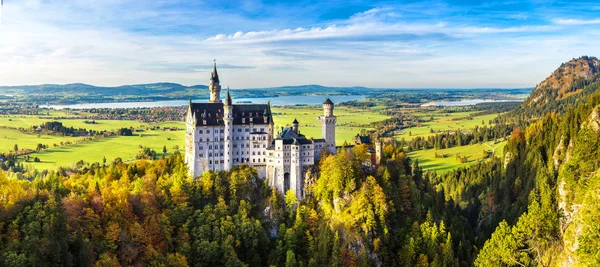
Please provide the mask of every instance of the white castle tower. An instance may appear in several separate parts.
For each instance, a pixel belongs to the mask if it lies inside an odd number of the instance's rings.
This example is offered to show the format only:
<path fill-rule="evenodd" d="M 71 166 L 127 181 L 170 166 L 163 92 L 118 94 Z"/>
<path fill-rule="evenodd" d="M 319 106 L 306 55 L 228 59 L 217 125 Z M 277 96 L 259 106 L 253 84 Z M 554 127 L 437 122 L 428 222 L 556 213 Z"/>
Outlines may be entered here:
<path fill-rule="evenodd" d="M 221 103 L 220 96 L 221 87 L 216 67 L 216 60 L 214 63 L 214 68 L 212 74 L 211 72 L 211 77 L 209 81 L 209 88 L 210 96 L 209 103 Z"/>
<path fill-rule="evenodd" d="M 330 153 L 336 153 L 335 130 L 337 117 L 333 115 L 334 104 L 328 97 L 323 104 L 324 116 L 319 116 L 318 118 L 322 124 L 322 138 L 325 139 L 327 151 Z"/>
<path fill-rule="evenodd" d="M 224 124 L 224 145 L 223 143 L 224 149 L 224 170 L 229 171 L 233 168 L 233 155 L 232 151 L 233 141 L 233 107 L 231 98 L 230 93 L 228 87 L 226 99 L 224 106 L 224 114 L 223 118 Z"/>

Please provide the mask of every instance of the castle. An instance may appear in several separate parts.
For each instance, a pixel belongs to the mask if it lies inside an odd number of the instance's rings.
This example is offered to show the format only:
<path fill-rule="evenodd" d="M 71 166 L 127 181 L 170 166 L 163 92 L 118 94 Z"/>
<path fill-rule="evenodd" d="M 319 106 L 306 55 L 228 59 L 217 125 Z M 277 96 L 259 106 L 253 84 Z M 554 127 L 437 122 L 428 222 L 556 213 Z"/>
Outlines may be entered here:
<path fill-rule="evenodd" d="M 334 104 L 328 97 L 323 104 L 323 116 L 318 117 L 322 126 L 322 139 L 309 139 L 300 133 L 298 120 L 293 120 L 292 127 L 284 128 L 276 135 L 270 104 L 234 104 L 228 91 L 224 102 L 220 99 L 221 87 L 215 62 L 209 83 L 210 98 L 207 103 L 194 103 L 190 102 L 185 120 L 187 125 L 186 138 L 186 152 L 185 159 L 191 176 L 198 177 L 205 171 L 229 171 L 236 165 L 245 164 L 256 169 L 261 179 L 268 179 L 270 186 L 284 193 L 291 189 L 299 200 L 303 198 L 304 179 L 306 171 L 318 162 L 323 152 L 336 153 L 335 131 L 337 118 L 334 114 Z M 377 151 L 381 151 L 379 144 Z"/>

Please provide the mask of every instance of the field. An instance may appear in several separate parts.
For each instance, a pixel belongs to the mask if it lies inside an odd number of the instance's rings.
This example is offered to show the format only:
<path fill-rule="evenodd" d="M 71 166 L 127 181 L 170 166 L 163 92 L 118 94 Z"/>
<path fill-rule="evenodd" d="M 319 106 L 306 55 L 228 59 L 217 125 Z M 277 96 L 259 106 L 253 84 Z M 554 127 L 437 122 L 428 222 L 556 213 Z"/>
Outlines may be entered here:
<path fill-rule="evenodd" d="M 17 144 L 20 150 L 23 149 L 29 149 L 34 150 L 39 143 L 46 145 L 50 147 L 55 144 L 59 144 L 62 142 L 66 142 L 68 141 L 73 142 L 82 138 L 72 137 L 63 137 L 46 135 L 42 135 L 38 136 L 34 134 L 25 134 L 17 130 L 9 129 L 0 129 L 0 152 L 6 152 L 10 151 L 14 149 L 14 145 Z"/>
<path fill-rule="evenodd" d="M 108 130 L 106 131 L 122 128 L 128 128 L 132 126 L 135 128 L 145 126 L 146 124 L 135 121 L 125 120 L 97 120 L 95 124 L 86 124 L 83 119 L 62 119 L 60 120 L 65 126 L 77 128 L 84 128 L 88 130 Z M 57 121 L 50 119 L 40 119 L 39 116 L 25 115 L 18 115 L 14 116 L 6 116 L 0 117 L 0 125 L 14 127 L 29 128 L 34 125 L 39 125 L 48 121 Z M 58 114 L 54 114 L 54 116 L 61 116 Z"/>
<path fill-rule="evenodd" d="M 432 122 L 422 122 L 420 127 L 413 127 L 406 129 L 404 129 L 403 134 L 399 134 L 394 137 L 399 140 L 404 137 L 407 141 L 417 137 L 426 137 L 435 134 L 431 133 L 431 129 L 443 131 L 444 130 L 470 130 L 478 126 L 480 127 L 485 126 L 489 126 L 489 121 L 498 116 L 497 114 L 492 114 L 476 116 L 472 119 L 452 120 L 455 118 L 462 118 L 468 116 L 470 112 L 461 112 L 445 114 L 437 112 L 431 113 L 421 113 L 421 112 L 413 114 L 423 119 L 429 119 L 432 115 L 434 119 Z"/>
<path fill-rule="evenodd" d="M 419 166 L 426 170 L 434 170 L 439 173 L 447 172 L 462 166 L 467 166 L 476 163 L 483 158 L 483 151 L 490 151 L 495 147 L 495 156 L 502 155 L 502 152 L 507 141 L 503 141 L 495 144 L 492 141 L 484 144 L 477 144 L 465 146 L 459 146 L 446 149 L 438 149 L 440 150 L 433 149 L 416 151 L 408 153 L 411 158 L 418 160 Z M 456 158 L 457 155 L 466 156 L 469 161 L 465 163 L 460 163 Z M 435 153 L 444 155 L 444 158 L 436 158 Z"/>
<path fill-rule="evenodd" d="M 87 162 L 101 162 L 105 156 L 108 162 L 118 157 L 126 161 L 135 160 L 135 156 L 142 146 L 156 150 L 160 158 L 163 146 L 167 146 L 167 155 L 173 152 L 176 145 L 183 152 L 185 125 L 182 121 L 160 122 L 159 127 L 178 127 L 179 131 L 147 130 L 152 125 L 136 121 L 120 120 L 97 120 L 95 124 L 86 124 L 83 119 L 61 119 L 64 126 L 97 130 L 110 130 L 132 127 L 143 130 L 131 136 L 118 136 L 66 146 L 53 148 L 54 144 L 81 139 L 81 137 L 64 137 L 45 135 L 26 134 L 16 130 L 0 129 L 0 152 L 12 151 L 15 144 L 21 149 L 35 149 L 38 143 L 46 145 L 50 148 L 41 152 L 31 154 L 30 157 L 37 157 L 42 161 L 38 163 L 29 162 L 30 167 L 38 169 L 53 169 L 59 166 L 71 166 L 81 159 Z M 428 120 L 433 116 L 433 121 L 421 123 L 420 127 L 409 128 L 394 136 L 398 140 L 402 138 L 409 140 L 418 136 L 424 137 L 432 135 L 431 130 L 469 130 L 477 126 L 488 125 L 490 120 L 497 116 L 496 114 L 477 116 L 472 119 L 452 120 L 456 118 L 464 118 L 471 113 L 465 112 L 445 113 L 441 110 L 423 112 L 421 109 L 407 109 L 406 112 L 418 117 L 422 120 Z M 410 156 L 419 160 L 421 166 L 426 169 L 434 169 L 440 172 L 448 171 L 460 166 L 472 164 L 482 158 L 483 150 L 490 150 L 486 145 L 477 144 L 469 146 L 458 147 L 442 150 L 429 150 L 410 152 Z M 336 138 L 337 144 L 353 143 L 353 137 L 370 123 L 387 119 L 389 116 L 378 114 L 366 109 L 343 107 L 336 107 L 335 113 L 337 117 Z M 321 107 L 272 107 L 276 134 L 281 127 L 289 127 L 295 118 L 300 122 L 300 132 L 308 137 L 321 138 L 321 124 L 317 119 L 322 113 Z M 20 127 L 27 128 L 52 120 L 29 115 L 0 116 L 0 126 Z M 461 164 L 456 159 L 456 154 L 467 156 L 470 162 Z M 445 154 L 446 158 L 435 158 L 435 152 Z M 59 111 L 53 111 L 51 116 L 65 116 Z M 504 142 L 496 151 L 501 152 Z"/>
<path fill-rule="evenodd" d="M 119 156 L 124 161 L 135 160 L 136 153 L 140 150 L 140 146 L 152 148 L 158 153 L 159 157 L 162 156 L 163 146 L 167 146 L 167 155 L 175 151 L 175 146 L 179 146 L 179 150 L 183 151 L 184 147 L 184 130 L 174 131 L 169 131 L 156 130 L 142 132 L 142 137 L 138 136 L 117 136 L 73 145 L 50 149 L 31 155 L 40 158 L 41 163 L 29 163 L 37 169 L 53 169 L 57 166 L 70 166 L 74 164 L 79 160 L 83 160 L 87 162 L 101 162 L 105 156 L 109 163 Z"/>

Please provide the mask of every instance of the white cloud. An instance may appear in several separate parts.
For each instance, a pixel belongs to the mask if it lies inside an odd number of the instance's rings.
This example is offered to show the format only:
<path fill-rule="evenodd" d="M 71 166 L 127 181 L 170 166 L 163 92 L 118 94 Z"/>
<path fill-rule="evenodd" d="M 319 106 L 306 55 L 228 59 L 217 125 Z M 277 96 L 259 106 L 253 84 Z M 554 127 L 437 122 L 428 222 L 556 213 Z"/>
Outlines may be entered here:
<path fill-rule="evenodd" d="M 579 19 L 557 19 L 556 21 L 555 19 L 555 23 L 561 25 L 587 25 L 600 24 L 600 19 L 583 20 Z"/>

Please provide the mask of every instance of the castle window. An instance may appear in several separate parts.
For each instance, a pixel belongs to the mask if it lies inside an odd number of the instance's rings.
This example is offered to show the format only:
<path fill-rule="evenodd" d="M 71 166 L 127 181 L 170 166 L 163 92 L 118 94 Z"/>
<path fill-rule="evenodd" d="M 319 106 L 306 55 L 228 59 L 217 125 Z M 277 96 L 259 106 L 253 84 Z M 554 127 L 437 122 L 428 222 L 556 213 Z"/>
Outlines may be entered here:
<path fill-rule="evenodd" d="M 210 133 L 210 130 L 207 130 L 206 133 Z"/>
<path fill-rule="evenodd" d="M 203 130 L 199 130 L 199 133 L 202 134 L 203 132 Z"/>
<path fill-rule="evenodd" d="M 220 156 L 223 156 L 223 153 L 221 151 Z"/>
<path fill-rule="evenodd" d="M 263 132 L 264 132 L 264 128 L 260 128 L 260 131 Z"/>
<path fill-rule="evenodd" d="M 212 146 L 209 146 L 209 149 L 212 149 Z"/>
<path fill-rule="evenodd" d="M 209 153 L 209 157 L 212 157 L 212 153 Z"/>
<path fill-rule="evenodd" d="M 203 154 L 199 154 L 200 159 L 201 157 L 205 157 L 204 156 Z"/>
<path fill-rule="evenodd" d="M 249 132 L 249 129 L 247 128 L 245 128 L 245 132 Z"/>
<path fill-rule="evenodd" d="M 209 164 L 212 164 L 212 160 L 209 160 Z"/>
<path fill-rule="evenodd" d="M 224 160 L 221 160 L 221 163 L 224 163 Z"/>
<path fill-rule="evenodd" d="M 243 130 L 240 128 L 238 128 L 238 132 L 241 132 Z"/>
<path fill-rule="evenodd" d="M 201 138 L 199 138 L 199 141 L 202 142 L 204 140 Z"/>

